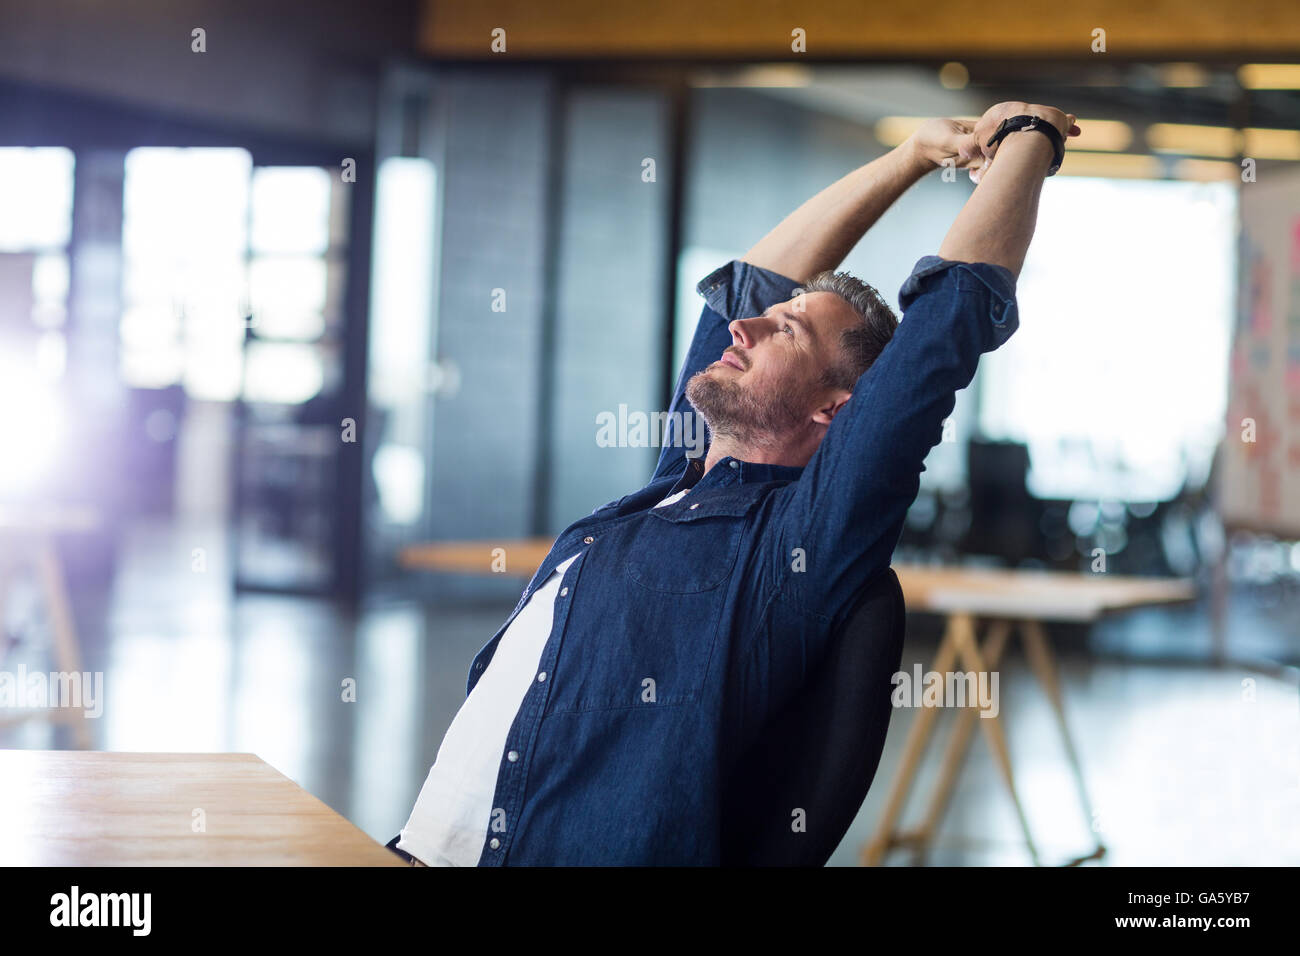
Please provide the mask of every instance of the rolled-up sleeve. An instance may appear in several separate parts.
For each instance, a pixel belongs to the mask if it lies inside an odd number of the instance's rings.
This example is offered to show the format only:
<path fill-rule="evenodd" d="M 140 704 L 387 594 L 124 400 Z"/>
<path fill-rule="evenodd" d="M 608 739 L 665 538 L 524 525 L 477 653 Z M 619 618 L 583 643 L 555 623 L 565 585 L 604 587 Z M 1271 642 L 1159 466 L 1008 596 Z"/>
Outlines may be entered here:
<path fill-rule="evenodd" d="M 900 289 L 899 302 L 905 316 L 917 298 L 929 290 L 937 289 L 941 280 L 935 278 L 955 269 L 955 273 L 948 277 L 955 292 L 987 292 L 990 296 L 986 314 L 988 321 L 979 325 L 983 332 L 980 350 L 984 352 L 998 348 L 1018 327 L 1018 309 L 1016 299 L 1016 281 L 1014 275 L 1003 266 L 987 263 L 969 263 L 943 259 L 937 256 L 927 256 L 920 259 Z"/>
<path fill-rule="evenodd" d="M 791 299 L 799 286 L 798 282 L 776 272 L 739 260 L 733 260 L 707 276 L 697 284 L 697 291 L 704 297 L 708 307 L 726 322 L 759 315 L 770 305 Z M 726 342 L 730 345 L 730 334 Z"/>

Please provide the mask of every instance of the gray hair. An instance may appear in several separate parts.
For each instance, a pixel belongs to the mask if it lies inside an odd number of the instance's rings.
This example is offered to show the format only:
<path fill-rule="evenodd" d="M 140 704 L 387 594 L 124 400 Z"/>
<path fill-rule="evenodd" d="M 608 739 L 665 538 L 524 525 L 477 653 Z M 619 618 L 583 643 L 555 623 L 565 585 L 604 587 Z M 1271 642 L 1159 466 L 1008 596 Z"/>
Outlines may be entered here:
<path fill-rule="evenodd" d="M 831 292 L 847 302 L 863 321 L 840 334 L 840 360 L 826 369 L 821 376 L 821 385 L 830 388 L 852 391 L 858 379 L 874 362 L 891 339 L 898 325 L 898 318 L 876 289 L 848 273 L 826 270 L 814 276 L 801 287 L 805 293 L 818 292 Z"/>

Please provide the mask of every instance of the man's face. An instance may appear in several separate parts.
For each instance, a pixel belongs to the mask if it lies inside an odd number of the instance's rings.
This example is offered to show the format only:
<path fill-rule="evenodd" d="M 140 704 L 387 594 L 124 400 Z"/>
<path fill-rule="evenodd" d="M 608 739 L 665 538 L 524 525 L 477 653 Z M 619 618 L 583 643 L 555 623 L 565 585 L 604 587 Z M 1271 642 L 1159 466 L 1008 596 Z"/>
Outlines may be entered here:
<path fill-rule="evenodd" d="M 747 444 L 773 446 L 812 423 L 814 413 L 830 399 L 830 390 L 818 382 L 824 371 L 840 359 L 839 334 L 861 321 L 848 303 L 834 293 L 814 291 L 772 306 L 763 315 L 730 322 L 733 343 L 716 361 L 690 379 L 685 396 L 706 421 L 714 435 L 724 435 Z"/>

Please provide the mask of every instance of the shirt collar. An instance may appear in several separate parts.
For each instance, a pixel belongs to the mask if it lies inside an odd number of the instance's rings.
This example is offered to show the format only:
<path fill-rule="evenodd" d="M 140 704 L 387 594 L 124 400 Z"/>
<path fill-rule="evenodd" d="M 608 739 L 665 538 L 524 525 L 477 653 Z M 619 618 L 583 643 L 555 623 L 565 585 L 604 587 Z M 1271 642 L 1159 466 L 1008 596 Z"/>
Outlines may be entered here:
<path fill-rule="evenodd" d="M 804 467 L 762 463 L 746 462 L 729 456 L 723 458 L 705 475 L 703 458 L 690 458 L 682 478 L 673 486 L 672 493 L 685 488 L 692 488 L 703 480 L 705 486 L 725 486 L 731 484 L 749 484 L 776 481 L 792 482 L 798 480 L 804 471 Z"/>

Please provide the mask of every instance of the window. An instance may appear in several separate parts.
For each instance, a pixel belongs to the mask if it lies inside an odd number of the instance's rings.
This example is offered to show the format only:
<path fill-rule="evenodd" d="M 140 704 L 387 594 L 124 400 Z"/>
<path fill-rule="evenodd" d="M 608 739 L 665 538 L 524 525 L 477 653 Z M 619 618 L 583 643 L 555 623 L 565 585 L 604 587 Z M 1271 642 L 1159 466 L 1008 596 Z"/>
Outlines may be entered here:
<path fill-rule="evenodd" d="M 126 157 L 123 234 L 124 274 L 121 367 L 123 380 L 133 387 L 160 388 L 180 383 L 192 398 L 293 405 L 311 400 L 338 379 L 336 334 L 341 321 L 346 218 L 341 186 L 321 167 L 254 167 L 249 152 L 238 148 L 150 148 L 133 149 Z"/>
<path fill-rule="evenodd" d="M 435 333 L 435 249 L 437 201 L 437 173 L 433 163 L 420 158 L 388 157 L 379 166 L 376 197 L 369 363 L 370 398 L 382 422 L 382 438 L 373 457 L 372 473 L 383 518 L 395 525 L 414 526 L 423 515 L 427 460 L 422 449 L 428 447 L 430 422 L 427 411 L 430 379 L 430 345 Z"/>
<path fill-rule="evenodd" d="M 66 148 L 1 148 L 0 153 L 0 301 L 5 315 L 19 320 L 4 329 L 6 354 L 25 367 L 34 369 L 40 378 L 52 382 L 62 378 L 66 345 L 64 336 L 69 286 L 68 246 L 70 241 L 74 166 L 74 154 Z"/>
<path fill-rule="evenodd" d="M 13 451 L 0 474 L 0 493 L 35 487 L 51 466 L 62 438 L 63 408 L 57 386 L 65 371 L 70 239 L 75 167 L 73 152 L 64 148 L 0 148 L 0 319 L 0 407 L 22 412 L 10 416 L 6 443 Z"/>
<path fill-rule="evenodd" d="M 246 264 L 251 157 L 246 150 L 218 148 L 137 148 L 126 154 L 123 221 L 123 306 L 120 359 L 123 382 L 135 388 L 161 388 L 181 383 L 193 397 L 230 400 L 238 394 L 247 299 Z"/>
<path fill-rule="evenodd" d="M 1227 362 L 1235 288 L 1236 195 L 1229 184 L 1060 178 L 1048 183 L 1042 194 L 1036 234 L 1018 284 L 1021 329 L 981 363 L 980 425 L 987 438 L 1026 442 L 1030 453 L 1029 491 L 1040 498 L 1139 501 L 1169 500 L 1186 481 L 1203 482 L 1221 432 L 1226 400 Z"/>

